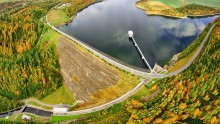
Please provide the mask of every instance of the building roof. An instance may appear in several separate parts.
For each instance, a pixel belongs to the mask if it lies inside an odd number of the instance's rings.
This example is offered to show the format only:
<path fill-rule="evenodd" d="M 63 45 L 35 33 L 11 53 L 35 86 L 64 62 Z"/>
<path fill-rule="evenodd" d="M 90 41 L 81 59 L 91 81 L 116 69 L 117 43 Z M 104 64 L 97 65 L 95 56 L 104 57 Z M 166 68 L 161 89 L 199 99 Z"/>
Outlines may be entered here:
<path fill-rule="evenodd" d="M 32 119 L 31 116 L 25 115 L 25 113 L 22 117 L 22 119 L 32 120 L 30 119 Z"/>
<path fill-rule="evenodd" d="M 64 113 L 68 112 L 68 108 L 64 108 L 54 107 L 53 109 L 53 113 Z"/>

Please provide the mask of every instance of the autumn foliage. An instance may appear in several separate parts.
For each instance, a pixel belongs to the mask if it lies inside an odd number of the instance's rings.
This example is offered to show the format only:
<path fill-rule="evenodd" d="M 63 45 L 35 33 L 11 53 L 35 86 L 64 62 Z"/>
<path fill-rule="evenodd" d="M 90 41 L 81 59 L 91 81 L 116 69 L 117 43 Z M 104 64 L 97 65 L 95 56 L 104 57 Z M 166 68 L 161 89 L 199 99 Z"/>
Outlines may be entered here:
<path fill-rule="evenodd" d="M 39 41 L 44 25 L 40 20 L 50 9 L 60 3 L 57 1 L 47 0 L 45 1 L 28 2 L 27 5 L 12 9 L 9 11 L 5 12 L 0 15 L 0 102 L 0 112 L 9 110 L 17 107 L 21 105 L 18 100 L 34 96 L 40 98 L 41 98 L 47 95 L 58 88 L 62 83 L 62 78 L 59 72 L 59 68 L 58 57 L 56 52 L 56 47 L 52 46 L 48 46 L 46 50 L 42 51 L 41 48 L 43 47 Z"/>
<path fill-rule="evenodd" d="M 138 100 L 132 100 L 127 104 L 128 106 L 132 105 L 136 104 L 140 104 L 142 106 L 135 107 L 131 107 L 127 109 L 133 115 L 128 120 L 135 123 L 161 123 L 165 124 L 181 122 L 202 123 L 200 122 L 216 124 L 219 123 L 220 115 L 220 93 L 220 70 L 219 72 L 220 64 L 220 36 L 219 32 L 220 22 L 220 17 L 213 22 L 210 26 L 217 22 L 217 24 L 209 39 L 201 53 L 195 62 L 193 62 L 191 66 L 184 71 L 177 75 L 172 77 L 166 78 L 151 87 L 151 91 L 157 88 L 161 89 L 161 94 L 152 100 L 147 102 L 142 102 Z M 191 51 L 195 44 L 186 49 L 187 51 Z M 197 39 L 198 47 L 201 42 L 199 41 L 204 39 Z M 183 52 L 182 58 L 189 52 Z M 204 31 L 207 32 L 207 30 Z"/>

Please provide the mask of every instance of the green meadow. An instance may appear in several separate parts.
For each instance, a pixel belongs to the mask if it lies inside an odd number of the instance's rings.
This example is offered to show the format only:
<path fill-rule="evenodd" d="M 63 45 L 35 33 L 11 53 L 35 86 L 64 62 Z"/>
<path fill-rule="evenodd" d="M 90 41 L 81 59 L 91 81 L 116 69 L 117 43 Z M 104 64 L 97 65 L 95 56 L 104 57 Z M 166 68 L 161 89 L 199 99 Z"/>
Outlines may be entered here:
<path fill-rule="evenodd" d="M 154 0 L 160 2 L 172 7 L 177 8 L 181 6 L 183 6 L 189 4 L 195 4 L 207 6 L 214 7 L 220 7 L 220 1 L 214 0 Z"/>

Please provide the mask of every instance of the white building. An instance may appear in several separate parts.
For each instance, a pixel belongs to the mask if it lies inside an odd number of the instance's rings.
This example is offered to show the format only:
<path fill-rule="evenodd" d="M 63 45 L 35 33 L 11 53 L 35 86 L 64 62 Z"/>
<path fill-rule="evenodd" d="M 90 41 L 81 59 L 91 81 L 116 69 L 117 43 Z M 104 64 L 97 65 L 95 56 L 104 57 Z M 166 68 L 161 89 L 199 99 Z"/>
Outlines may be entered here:
<path fill-rule="evenodd" d="M 53 114 L 62 114 L 68 112 L 68 108 L 64 108 L 54 107 L 53 110 Z"/>
<path fill-rule="evenodd" d="M 128 35 L 129 37 L 133 37 L 134 34 L 133 31 L 128 31 Z"/>
<path fill-rule="evenodd" d="M 23 120 L 27 120 L 31 121 L 33 119 L 29 116 L 24 114 L 22 117 Z"/>
<path fill-rule="evenodd" d="M 67 105 L 61 104 L 55 107 L 53 107 L 53 114 L 66 114 L 64 113 L 68 112 L 68 110 L 69 106 Z"/>

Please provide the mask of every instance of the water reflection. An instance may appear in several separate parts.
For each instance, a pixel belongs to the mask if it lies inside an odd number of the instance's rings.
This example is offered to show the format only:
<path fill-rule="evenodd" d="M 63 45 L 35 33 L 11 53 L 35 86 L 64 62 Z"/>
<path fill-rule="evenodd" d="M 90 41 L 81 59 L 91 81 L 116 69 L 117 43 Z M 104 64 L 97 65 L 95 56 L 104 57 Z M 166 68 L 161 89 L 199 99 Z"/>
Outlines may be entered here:
<path fill-rule="evenodd" d="M 165 63 L 175 54 L 182 51 L 184 49 L 193 41 L 204 28 L 207 24 L 216 18 L 218 16 L 199 18 L 175 19 L 158 16 L 147 16 L 144 11 L 139 9 L 135 7 L 135 2 L 138 0 L 108 0 L 103 2 L 95 4 L 85 9 L 79 13 L 77 15 L 73 22 L 72 22 L 67 26 L 65 25 L 58 28 L 68 34 L 72 35 L 90 45 L 120 60 L 133 65 L 141 67 L 145 67 L 137 51 L 133 45 L 128 39 L 127 32 L 129 30 L 133 30 L 134 34 L 134 37 L 141 49 L 149 63 L 153 66 L 156 62 L 161 65 Z"/>

